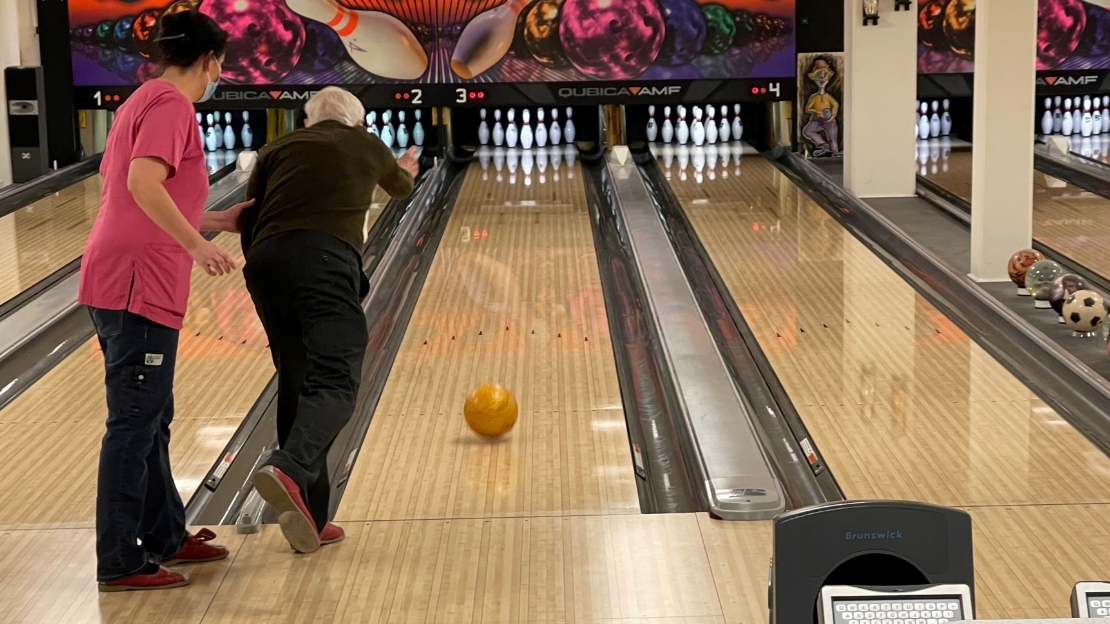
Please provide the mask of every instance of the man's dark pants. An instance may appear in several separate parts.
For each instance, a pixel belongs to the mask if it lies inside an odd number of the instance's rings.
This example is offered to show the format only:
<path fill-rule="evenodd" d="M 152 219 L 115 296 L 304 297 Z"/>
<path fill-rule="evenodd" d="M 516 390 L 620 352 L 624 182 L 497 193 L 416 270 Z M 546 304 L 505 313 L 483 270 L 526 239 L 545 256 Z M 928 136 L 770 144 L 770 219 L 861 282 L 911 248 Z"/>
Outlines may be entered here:
<path fill-rule="evenodd" d="M 362 363 L 368 340 L 365 316 L 359 302 L 369 286 L 358 253 L 344 241 L 323 232 L 297 230 L 274 235 L 249 247 L 243 274 L 268 338 L 279 381 L 277 419 L 279 448 L 269 461 L 299 484 L 319 531 L 328 520 L 331 487 L 327 467 L 328 452 L 336 437 L 352 416 L 361 379 Z"/>

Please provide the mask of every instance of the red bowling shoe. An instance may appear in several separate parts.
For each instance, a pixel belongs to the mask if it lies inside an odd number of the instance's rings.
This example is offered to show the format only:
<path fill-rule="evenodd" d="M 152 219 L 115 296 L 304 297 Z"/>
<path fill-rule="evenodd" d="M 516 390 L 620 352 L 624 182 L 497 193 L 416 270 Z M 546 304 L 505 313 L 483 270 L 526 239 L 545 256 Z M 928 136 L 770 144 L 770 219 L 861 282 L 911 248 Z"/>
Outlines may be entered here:
<path fill-rule="evenodd" d="M 229 553 L 228 549 L 223 545 L 207 543 L 217 537 L 215 533 L 208 529 L 203 529 L 195 535 L 190 535 L 179 552 L 167 560 L 159 563 L 165 566 L 207 562 L 225 559 Z"/>
<path fill-rule="evenodd" d="M 103 592 L 116 592 L 146 590 L 166 589 L 185 586 L 190 583 L 189 577 L 183 573 L 171 570 L 163 566 L 158 566 L 157 572 L 150 574 L 136 574 L 120 579 L 98 583 L 98 591 Z"/>
<path fill-rule="evenodd" d="M 321 538 L 314 521 L 301 494 L 299 486 L 286 474 L 274 466 L 265 466 L 255 473 L 253 480 L 254 486 L 264 500 L 274 508 L 284 535 L 294 550 L 303 553 L 312 553 L 320 548 Z"/>
<path fill-rule="evenodd" d="M 337 525 L 333 524 L 332 522 L 328 522 L 325 526 L 319 537 L 320 543 L 322 545 L 333 544 L 345 540 L 345 533 L 343 529 Z"/>

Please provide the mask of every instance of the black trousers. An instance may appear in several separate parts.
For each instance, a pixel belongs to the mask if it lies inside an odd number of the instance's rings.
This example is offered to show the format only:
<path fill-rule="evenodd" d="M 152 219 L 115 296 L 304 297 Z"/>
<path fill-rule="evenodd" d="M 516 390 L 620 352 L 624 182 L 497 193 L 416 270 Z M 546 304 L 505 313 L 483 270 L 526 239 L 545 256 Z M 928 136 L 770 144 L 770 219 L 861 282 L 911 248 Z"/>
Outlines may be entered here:
<path fill-rule="evenodd" d="M 362 364 L 368 341 L 366 321 L 360 302 L 369 287 L 358 252 L 339 239 L 321 232 L 298 230 L 278 234 L 258 242 L 247 251 L 244 272 L 247 287 L 269 339 L 271 353 L 278 374 L 277 425 L 279 448 L 268 462 L 288 475 L 300 485 L 319 531 L 329 519 L 330 482 L 327 467 L 327 455 L 334 440 L 352 416 L 361 379 Z"/>

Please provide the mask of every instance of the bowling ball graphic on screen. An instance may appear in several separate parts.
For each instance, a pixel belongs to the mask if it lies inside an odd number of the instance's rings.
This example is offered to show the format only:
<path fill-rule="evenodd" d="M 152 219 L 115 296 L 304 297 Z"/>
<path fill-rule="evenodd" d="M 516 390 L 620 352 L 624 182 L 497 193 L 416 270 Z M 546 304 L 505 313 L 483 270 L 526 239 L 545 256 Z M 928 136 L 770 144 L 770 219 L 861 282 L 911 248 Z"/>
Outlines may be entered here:
<path fill-rule="evenodd" d="M 736 26 L 731 14 L 722 6 L 715 3 L 701 6 L 705 19 L 707 34 L 702 52 L 707 55 L 717 55 L 723 53 L 732 44 L 736 31 Z"/>
<path fill-rule="evenodd" d="M 964 58 L 973 58 L 975 37 L 975 10 L 976 0 L 951 0 L 945 10 L 945 14 L 942 23 L 942 30 L 952 51 Z"/>
<path fill-rule="evenodd" d="M 1079 44 L 1086 27 L 1087 15 L 1084 2 L 1080 0 L 1039 0 L 1038 8 L 1037 70 L 1042 70 L 1056 68 L 1075 51 Z"/>
<path fill-rule="evenodd" d="M 156 45 L 153 40 L 155 38 L 159 17 L 157 11 L 149 10 L 141 13 L 136 17 L 132 26 L 132 42 L 139 54 L 145 58 L 151 58 L 155 56 L 156 52 Z"/>
<path fill-rule="evenodd" d="M 561 0 L 538 0 L 524 14 L 521 25 L 522 40 L 526 53 L 546 67 L 559 68 L 569 67 L 570 63 L 563 50 L 559 37 L 560 12 L 562 4 Z"/>
<path fill-rule="evenodd" d="M 233 82 L 243 84 L 275 84 L 292 71 L 300 59 L 306 37 L 304 25 L 300 16 L 293 12 L 284 1 L 248 0 L 204 0 L 199 10 L 213 19 L 228 32 L 229 36 L 222 76 Z"/>
<path fill-rule="evenodd" d="M 759 28 L 753 13 L 743 9 L 738 9 L 732 13 L 736 31 L 733 40 L 733 46 L 739 48 L 747 46 L 758 40 Z"/>
<path fill-rule="evenodd" d="M 135 50 L 134 42 L 132 37 L 133 25 L 136 17 L 126 16 L 120 19 L 115 23 L 112 34 L 113 41 L 116 46 L 122 50 L 131 51 Z"/>
<path fill-rule="evenodd" d="M 1072 294 L 1080 290 L 1084 290 L 1088 288 L 1087 282 L 1082 278 L 1073 274 L 1064 274 L 1054 280 L 1049 291 L 1049 303 L 1058 315 L 1063 315 L 1062 311 L 1065 300 Z"/>
<path fill-rule="evenodd" d="M 688 63 L 701 51 L 706 42 L 707 29 L 706 18 L 701 9 L 693 0 L 659 0 L 665 27 L 664 38 L 656 61 L 662 65 L 676 66 Z"/>
<path fill-rule="evenodd" d="M 566 0 L 563 6 L 559 34 L 566 56 L 578 70 L 590 77 L 607 80 L 621 80 L 639 76 L 656 60 L 663 41 L 665 26 L 659 6 L 654 0 L 623 0 L 617 3 L 610 0 Z"/>
<path fill-rule="evenodd" d="M 1020 288 L 1026 288 L 1026 275 L 1029 268 L 1034 264 L 1044 259 L 1044 255 L 1034 249 L 1024 249 L 1013 254 L 1008 264 L 1008 273 L 1011 280 Z"/>

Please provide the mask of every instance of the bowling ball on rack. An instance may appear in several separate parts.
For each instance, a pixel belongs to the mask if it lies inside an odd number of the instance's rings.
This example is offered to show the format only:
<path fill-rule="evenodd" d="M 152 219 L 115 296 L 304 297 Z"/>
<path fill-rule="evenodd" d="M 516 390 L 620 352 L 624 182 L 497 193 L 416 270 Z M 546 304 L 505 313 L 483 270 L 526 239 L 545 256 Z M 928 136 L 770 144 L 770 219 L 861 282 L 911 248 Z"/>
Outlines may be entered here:
<path fill-rule="evenodd" d="M 1079 290 L 1068 297 L 1063 306 L 1063 315 L 1068 328 L 1080 333 L 1094 332 L 1104 322 L 1106 311 L 1103 299 L 1099 294 L 1091 290 Z"/>
<path fill-rule="evenodd" d="M 475 389 L 467 398 L 464 405 L 464 417 L 469 427 L 480 436 L 491 439 L 498 438 L 512 429 L 518 418 L 518 405 L 512 393 L 507 389 L 497 384 L 484 384 Z"/>
<path fill-rule="evenodd" d="M 1026 287 L 1035 300 L 1047 302 L 1052 283 L 1056 278 L 1061 276 L 1065 273 L 1059 264 L 1051 260 L 1040 260 L 1031 266 L 1026 273 L 1025 278 Z"/>
<path fill-rule="evenodd" d="M 1035 263 L 1044 259 L 1044 255 L 1034 249 L 1024 249 L 1015 253 L 1010 259 L 1008 265 L 1008 273 L 1011 280 L 1020 288 L 1025 288 L 1026 274 L 1028 269 Z"/>
<path fill-rule="evenodd" d="M 1088 289 L 1088 284 L 1084 279 L 1074 274 L 1064 274 L 1054 280 L 1050 288 L 1048 301 L 1057 314 L 1062 316 L 1062 310 L 1065 300 L 1076 291 Z"/>

